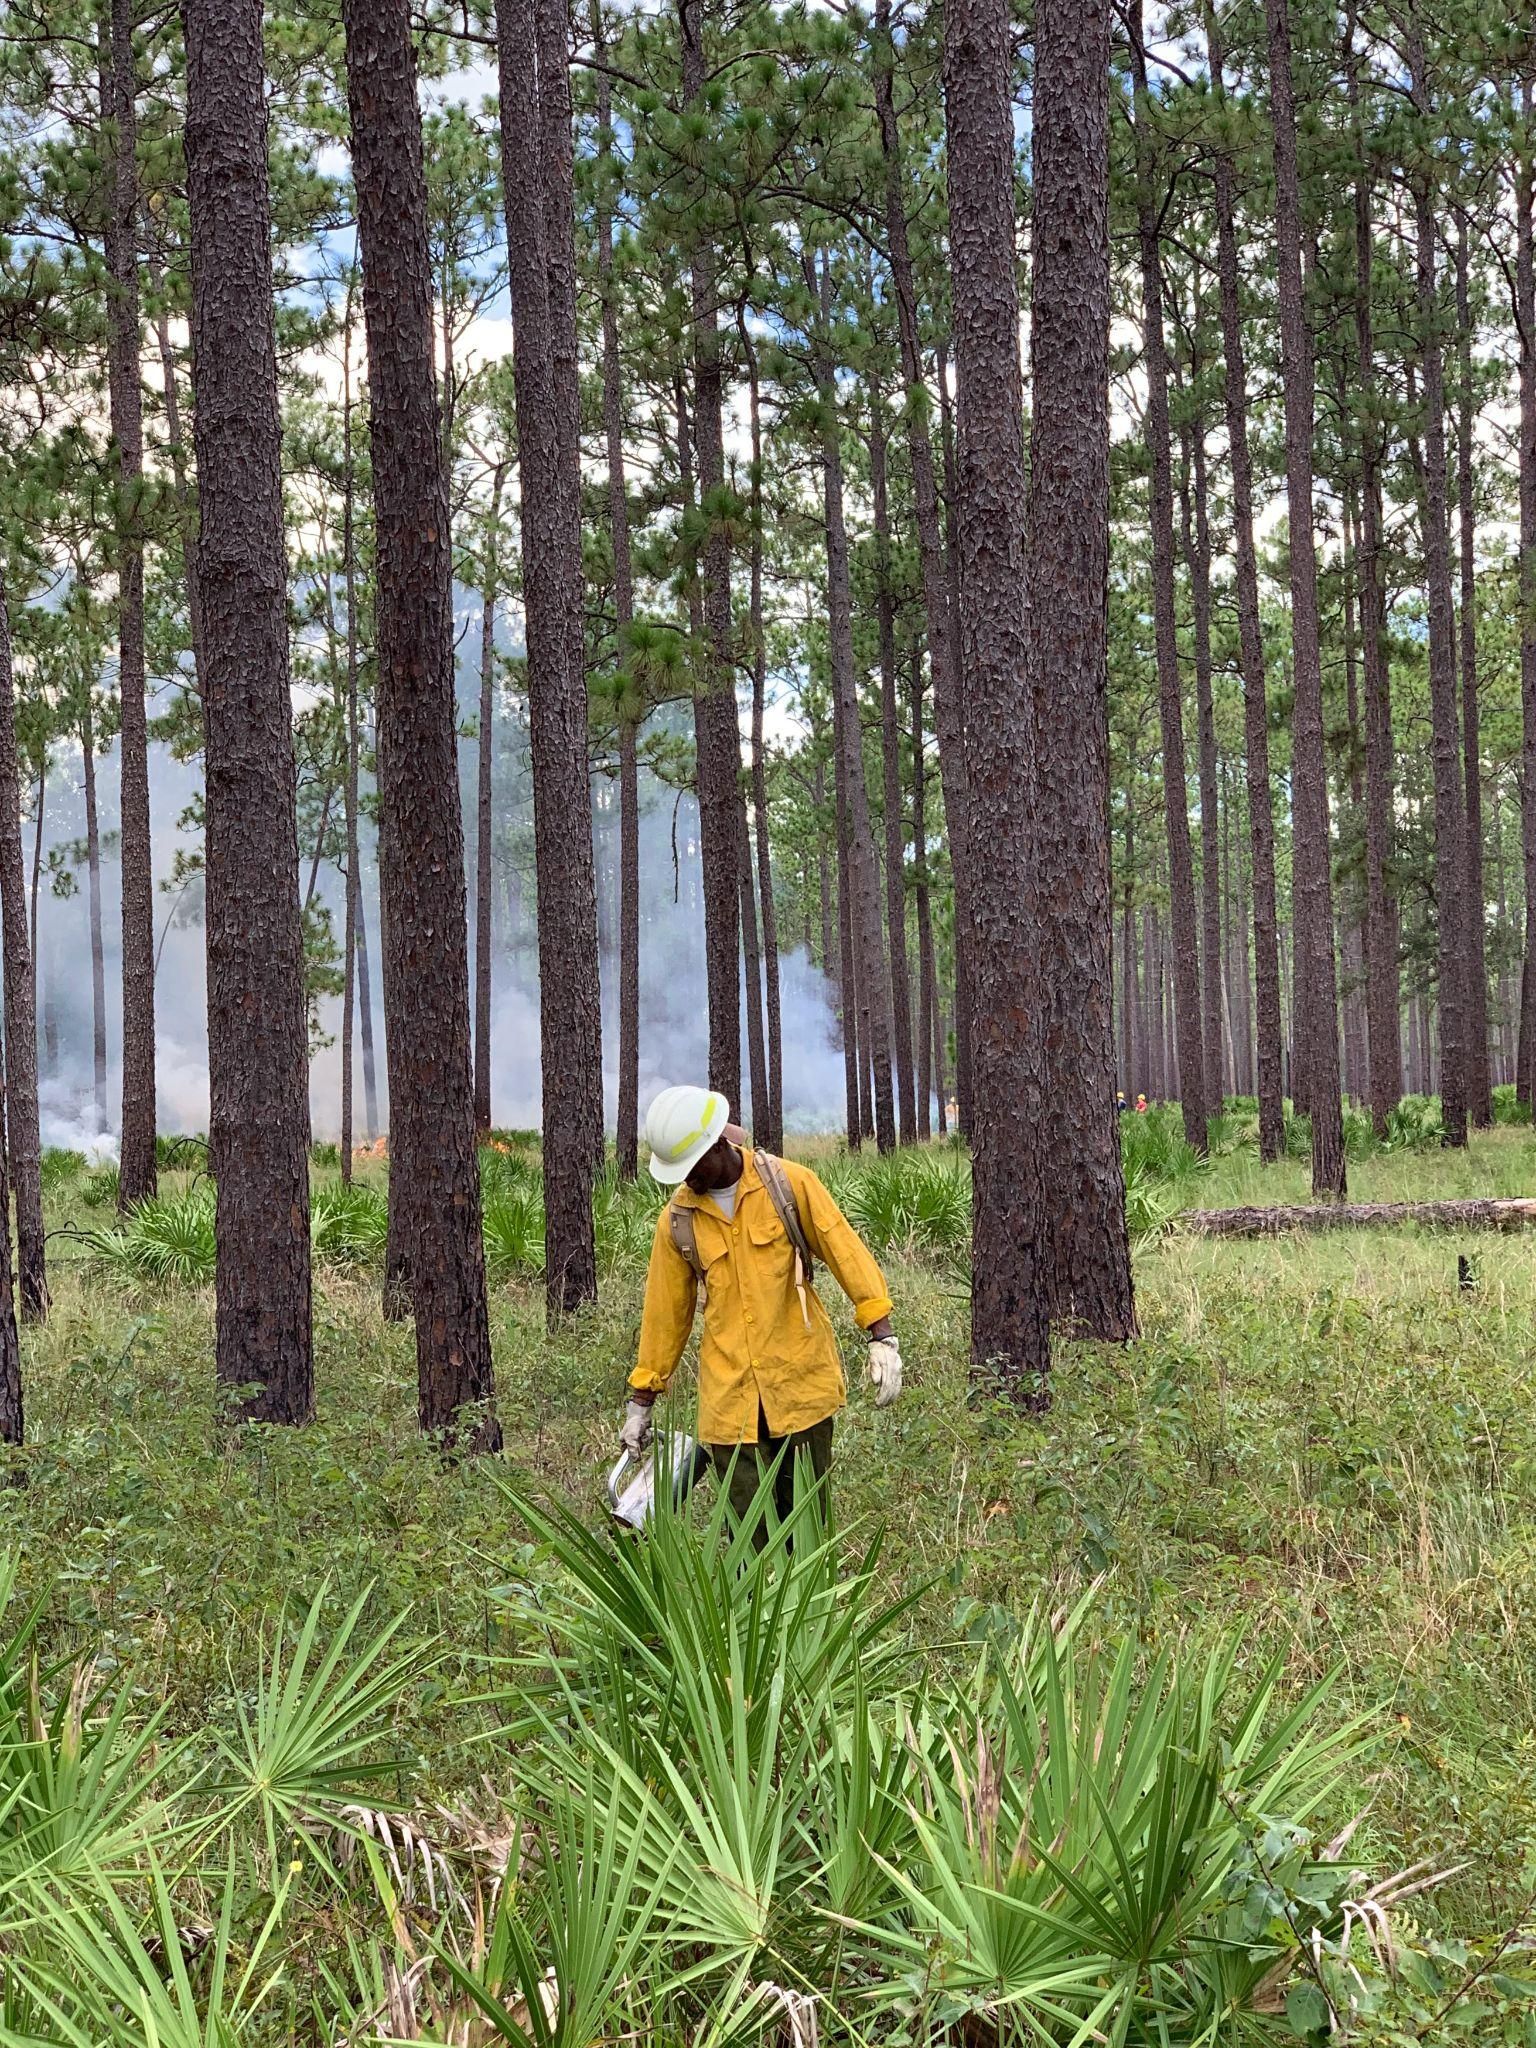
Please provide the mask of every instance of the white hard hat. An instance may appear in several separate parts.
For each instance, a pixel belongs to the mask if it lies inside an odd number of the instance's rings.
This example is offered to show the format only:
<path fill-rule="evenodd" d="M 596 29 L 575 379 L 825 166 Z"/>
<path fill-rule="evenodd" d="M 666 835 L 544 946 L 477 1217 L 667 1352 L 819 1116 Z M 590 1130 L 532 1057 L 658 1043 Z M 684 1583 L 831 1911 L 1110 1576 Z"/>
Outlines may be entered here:
<path fill-rule="evenodd" d="M 686 1085 L 665 1088 L 652 1100 L 645 1118 L 645 1139 L 651 1149 L 649 1171 L 658 1182 L 668 1185 L 680 1183 L 720 1137 L 729 1119 L 729 1103 L 723 1094 L 696 1086 Z"/>

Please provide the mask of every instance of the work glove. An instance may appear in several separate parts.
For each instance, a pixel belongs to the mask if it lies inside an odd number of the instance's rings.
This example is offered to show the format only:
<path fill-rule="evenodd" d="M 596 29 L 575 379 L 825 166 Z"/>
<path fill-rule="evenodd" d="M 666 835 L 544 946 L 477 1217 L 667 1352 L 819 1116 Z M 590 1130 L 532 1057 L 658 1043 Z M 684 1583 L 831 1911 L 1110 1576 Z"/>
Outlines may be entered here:
<path fill-rule="evenodd" d="M 902 1361 L 897 1339 L 893 1336 L 870 1341 L 869 1349 L 869 1376 L 875 1389 L 875 1405 L 880 1408 L 889 1405 L 896 1400 L 902 1389 Z"/>
<path fill-rule="evenodd" d="M 651 1441 L 653 1430 L 653 1404 L 631 1399 L 627 1404 L 624 1421 L 619 1434 L 620 1446 L 637 1461 L 643 1457 Z"/>

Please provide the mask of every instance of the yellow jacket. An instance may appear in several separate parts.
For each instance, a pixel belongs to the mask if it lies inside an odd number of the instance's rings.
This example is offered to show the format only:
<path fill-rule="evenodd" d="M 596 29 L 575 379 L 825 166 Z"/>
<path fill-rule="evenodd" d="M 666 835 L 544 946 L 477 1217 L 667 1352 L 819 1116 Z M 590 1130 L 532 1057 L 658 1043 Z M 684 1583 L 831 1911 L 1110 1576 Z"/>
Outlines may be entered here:
<path fill-rule="evenodd" d="M 837 1344 L 828 1314 L 812 1288 L 807 1290 L 804 1314 L 795 1284 L 795 1252 L 747 1148 L 731 1221 L 707 1196 L 682 1186 L 673 1199 L 695 1211 L 695 1244 L 706 1274 L 706 1306 L 700 1347 L 698 1435 L 705 1444 L 756 1443 L 759 1403 L 773 1437 L 809 1428 L 844 1406 L 846 1393 Z M 637 1363 L 629 1382 L 638 1389 L 661 1391 L 668 1383 L 687 1343 L 696 1308 L 697 1276 L 672 1241 L 665 1208 L 659 1218 L 649 1264 Z M 814 1259 L 827 1267 L 853 1305 L 858 1325 L 864 1329 L 889 1314 L 892 1306 L 878 1265 L 817 1176 L 802 1165 L 784 1162 Z"/>

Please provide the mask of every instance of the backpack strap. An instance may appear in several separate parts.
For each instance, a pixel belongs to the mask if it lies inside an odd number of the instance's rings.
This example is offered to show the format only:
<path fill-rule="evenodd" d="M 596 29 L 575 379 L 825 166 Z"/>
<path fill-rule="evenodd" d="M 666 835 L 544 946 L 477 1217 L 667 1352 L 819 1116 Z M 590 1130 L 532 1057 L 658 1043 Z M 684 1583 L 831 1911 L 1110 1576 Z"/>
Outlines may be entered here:
<path fill-rule="evenodd" d="M 694 1210 L 674 1201 L 668 1202 L 667 1213 L 669 1237 L 673 1246 L 694 1274 L 699 1292 L 700 1306 L 707 1306 L 707 1283 L 705 1269 L 696 1244 Z"/>
<path fill-rule="evenodd" d="M 754 1161 L 761 1181 L 795 1252 L 795 1283 L 806 1328 L 810 1327 L 807 1292 L 814 1280 L 814 1262 L 793 1186 L 782 1161 L 776 1156 L 760 1149 L 754 1152 Z"/>

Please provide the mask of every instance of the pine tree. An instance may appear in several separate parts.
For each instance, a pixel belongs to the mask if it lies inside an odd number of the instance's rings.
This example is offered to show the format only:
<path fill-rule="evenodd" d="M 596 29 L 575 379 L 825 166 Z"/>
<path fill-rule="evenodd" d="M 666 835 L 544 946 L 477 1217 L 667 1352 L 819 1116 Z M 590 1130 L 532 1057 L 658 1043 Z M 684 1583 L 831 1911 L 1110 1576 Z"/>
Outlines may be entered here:
<path fill-rule="evenodd" d="M 195 437 L 199 491 L 198 585 L 202 608 L 206 786 L 206 905 L 211 1126 L 217 1150 L 216 1370 L 221 1390 L 241 1397 L 241 1413 L 253 1420 L 303 1424 L 313 1412 L 308 1152 L 309 1126 L 306 1008 L 299 904 L 278 397 L 260 0 L 184 0 L 187 79 L 186 147 L 193 261 L 193 341 L 197 370 Z"/>
<path fill-rule="evenodd" d="M 1025 478 L 1013 216 L 1013 133 L 1007 0 L 950 0 L 945 21 L 949 196 L 955 355 L 959 399 L 957 508 L 969 816 L 987 820 L 987 857 L 972 864 L 972 959 L 973 1218 L 972 1369 L 1024 1405 L 1044 1403 L 1049 1362 L 1049 1293 L 1041 1160 L 1037 1142 L 1044 1086 L 1032 861 L 1034 800 L 1029 687 L 1026 675 L 1022 514 Z"/>
<path fill-rule="evenodd" d="M 386 1034 L 391 1106 L 390 1195 L 403 1214 L 409 1290 L 416 1331 L 419 1419 L 423 1429 L 480 1450 L 499 1447 L 488 1322 L 470 1060 L 464 862 L 457 779 L 449 532 L 432 355 L 432 298 L 416 70 L 407 0 L 346 0 L 343 16 L 370 383 L 370 436 L 377 544 L 376 618 Z"/>

